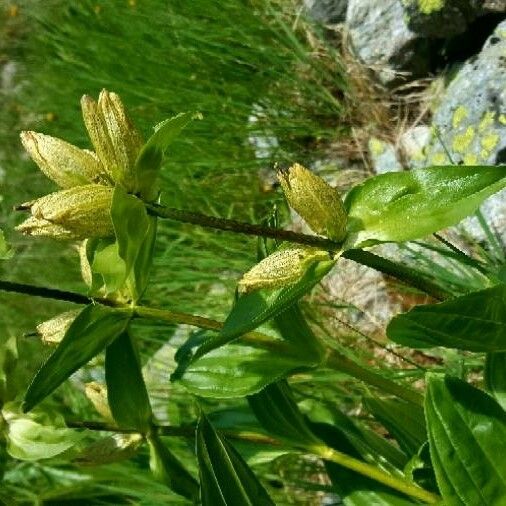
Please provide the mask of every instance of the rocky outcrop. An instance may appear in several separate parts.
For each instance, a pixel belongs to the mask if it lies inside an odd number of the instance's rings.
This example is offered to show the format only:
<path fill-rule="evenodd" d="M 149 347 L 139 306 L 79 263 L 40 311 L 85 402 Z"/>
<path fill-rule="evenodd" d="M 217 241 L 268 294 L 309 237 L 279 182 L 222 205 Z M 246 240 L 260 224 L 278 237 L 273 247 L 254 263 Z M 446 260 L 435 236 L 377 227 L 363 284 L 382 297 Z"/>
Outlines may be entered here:
<path fill-rule="evenodd" d="M 377 74 L 381 82 L 386 85 L 392 85 L 399 81 L 399 77 L 404 73 L 414 77 L 426 75 L 430 67 L 430 46 L 428 41 L 411 30 L 406 23 L 405 14 L 401 0 L 349 0 L 346 18 L 346 25 L 352 50 L 361 61 L 372 68 Z"/>
<path fill-rule="evenodd" d="M 483 13 L 482 6 L 484 0 L 401 0 L 405 11 L 405 17 L 408 27 L 416 33 L 427 37 L 442 38 L 448 38 L 465 32 L 471 22 Z"/>
<path fill-rule="evenodd" d="M 334 24 L 343 22 L 345 20 L 348 0 L 304 0 L 305 7 L 310 17 L 317 22 L 324 24 Z"/>

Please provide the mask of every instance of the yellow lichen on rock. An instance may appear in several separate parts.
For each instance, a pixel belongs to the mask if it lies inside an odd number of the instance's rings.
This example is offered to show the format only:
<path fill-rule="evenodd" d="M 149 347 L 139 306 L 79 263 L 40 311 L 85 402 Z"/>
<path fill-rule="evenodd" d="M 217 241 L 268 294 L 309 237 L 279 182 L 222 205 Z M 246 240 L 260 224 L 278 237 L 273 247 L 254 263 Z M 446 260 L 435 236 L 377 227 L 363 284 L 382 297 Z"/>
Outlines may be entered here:
<path fill-rule="evenodd" d="M 469 147 L 475 136 L 475 129 L 473 126 L 469 126 L 462 134 L 456 134 L 453 140 L 452 148 L 456 153 L 460 153 L 464 154 L 468 151 Z"/>
<path fill-rule="evenodd" d="M 459 105 L 455 110 L 453 114 L 452 120 L 452 124 L 453 128 L 458 128 L 461 124 L 464 119 L 468 116 L 468 111 L 466 107 L 462 105 Z"/>
<path fill-rule="evenodd" d="M 444 0 L 418 0 L 418 7 L 420 12 L 427 15 L 437 12 L 443 9 L 445 2 Z"/>

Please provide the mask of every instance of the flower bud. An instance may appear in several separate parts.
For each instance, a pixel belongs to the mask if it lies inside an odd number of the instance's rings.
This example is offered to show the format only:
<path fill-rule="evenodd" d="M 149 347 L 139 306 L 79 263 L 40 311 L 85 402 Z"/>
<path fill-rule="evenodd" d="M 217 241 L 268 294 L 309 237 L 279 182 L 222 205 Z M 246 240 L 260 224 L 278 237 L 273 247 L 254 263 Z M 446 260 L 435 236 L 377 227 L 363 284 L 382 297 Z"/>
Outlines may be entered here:
<path fill-rule="evenodd" d="M 135 172 L 135 165 L 138 155 L 143 144 L 142 138 L 140 134 L 136 129 L 127 114 L 120 98 L 117 94 L 103 90 L 99 95 L 98 106 L 106 125 L 109 137 L 112 143 L 117 170 L 112 170 L 115 177 L 115 181 L 121 184 L 129 191 L 136 191 L 137 183 Z"/>
<path fill-rule="evenodd" d="M 104 170 L 96 155 L 89 151 L 83 150 L 60 139 L 32 131 L 23 131 L 21 135 L 21 140 L 25 149 L 44 174 L 55 182 L 59 187 L 66 188 L 102 181 L 104 176 Z"/>
<path fill-rule="evenodd" d="M 295 164 L 286 171 L 279 171 L 278 177 L 288 203 L 307 223 L 314 232 L 339 242 L 343 240 L 346 234 L 347 215 L 338 192 L 321 178 L 299 164 Z"/>
<path fill-rule="evenodd" d="M 36 329 L 42 340 L 46 344 L 58 344 L 63 338 L 68 329 L 79 313 L 79 310 L 73 310 L 57 315 L 57 316 L 38 325 L 37 325 Z"/>
<path fill-rule="evenodd" d="M 310 265 L 315 262 L 329 260 L 331 258 L 328 252 L 307 246 L 292 246 L 277 251 L 267 257 L 254 266 L 251 270 L 244 274 L 238 285 L 238 291 L 244 293 L 264 288 L 271 289 L 281 287 L 295 283 L 301 279 Z"/>
<path fill-rule="evenodd" d="M 20 208 L 29 208 L 33 216 L 17 227 L 17 230 L 30 235 L 42 235 L 65 239 L 83 239 L 91 237 L 105 237 L 113 235 L 114 231 L 110 215 L 110 210 L 112 199 L 113 188 L 94 184 L 90 184 L 52 193 L 34 201 L 23 204 Z"/>
<path fill-rule="evenodd" d="M 107 390 L 106 386 L 98 382 L 90 382 L 85 384 L 85 394 L 92 404 L 97 412 L 106 419 L 113 421 L 113 417 L 109 407 L 107 395 Z"/>
<path fill-rule="evenodd" d="M 115 182 L 121 184 L 128 191 L 136 191 L 137 183 L 135 173 L 135 163 L 143 143 L 141 136 L 130 120 L 118 95 L 102 90 L 97 104 L 90 96 L 83 96 L 81 102 L 83 118 L 91 140 L 97 154 L 110 178 Z"/>

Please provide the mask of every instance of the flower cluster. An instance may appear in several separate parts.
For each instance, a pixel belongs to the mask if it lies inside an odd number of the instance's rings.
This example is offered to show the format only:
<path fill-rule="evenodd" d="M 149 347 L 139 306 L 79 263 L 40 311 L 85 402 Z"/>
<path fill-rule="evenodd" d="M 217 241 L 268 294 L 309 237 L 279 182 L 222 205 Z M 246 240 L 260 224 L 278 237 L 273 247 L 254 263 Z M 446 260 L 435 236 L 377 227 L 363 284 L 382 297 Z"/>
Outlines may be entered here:
<path fill-rule="evenodd" d="M 31 216 L 16 228 L 20 231 L 30 235 L 39 235 L 71 240 L 110 236 L 114 234 L 110 211 L 114 185 L 120 185 L 128 192 L 135 193 L 139 185 L 136 175 L 136 161 L 143 145 L 143 139 L 130 120 L 118 95 L 103 89 L 97 102 L 88 96 L 83 96 L 81 102 L 83 117 L 94 151 L 79 148 L 60 139 L 35 132 L 27 131 L 21 133 L 21 140 L 26 150 L 44 174 L 58 185 L 61 190 L 23 204 L 19 208 L 31 211 Z"/>

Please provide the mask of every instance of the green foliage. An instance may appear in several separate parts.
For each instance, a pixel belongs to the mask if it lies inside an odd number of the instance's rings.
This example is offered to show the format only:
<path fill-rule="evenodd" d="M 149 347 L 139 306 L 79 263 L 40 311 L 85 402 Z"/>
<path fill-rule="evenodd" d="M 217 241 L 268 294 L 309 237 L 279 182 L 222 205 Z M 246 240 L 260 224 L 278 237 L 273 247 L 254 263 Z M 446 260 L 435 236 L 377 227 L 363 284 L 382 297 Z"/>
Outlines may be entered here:
<path fill-rule="evenodd" d="M 484 378 L 487 389 L 495 398 L 500 405 L 506 410 L 506 352 L 493 352 L 487 354 L 486 359 L 484 373 Z"/>
<path fill-rule="evenodd" d="M 391 241 L 400 242 L 421 238 L 458 222 L 475 211 L 485 199 L 505 186 L 504 167 L 478 166 L 449 166 L 447 167 L 432 167 L 399 173 L 387 173 L 369 179 L 355 187 L 346 195 L 345 204 L 348 214 L 348 247 L 361 247 L 379 242 Z"/>
<path fill-rule="evenodd" d="M 74 372 L 84 365 L 124 332 L 131 317 L 130 311 L 126 310 L 111 309 L 103 306 L 91 304 L 85 307 L 70 326 L 61 342 L 36 374 L 25 395 L 23 406 L 25 412 L 29 411 L 54 390 Z"/>
<path fill-rule="evenodd" d="M 150 428 L 152 413 L 148 395 L 142 374 L 139 356 L 133 340 L 129 332 L 124 330 L 106 349 L 105 358 L 105 375 L 107 387 L 107 399 L 113 416 L 119 427 L 134 429 L 146 434 Z"/>
<path fill-rule="evenodd" d="M 237 452 L 212 426 L 205 415 L 201 415 L 197 430 L 197 455 L 199 463 L 202 498 L 202 505 L 209 506 L 249 505 L 260 504 L 267 506 L 274 504 L 264 488 Z"/>
<path fill-rule="evenodd" d="M 394 341 L 403 345 L 418 348 L 437 346 L 480 352 L 502 351 L 506 349 L 506 285 L 499 285 L 494 287 L 479 291 L 438 304 L 419 306 L 406 313 L 397 316 L 393 318 L 387 328 L 387 335 Z"/>
<path fill-rule="evenodd" d="M 435 470 L 437 480 L 444 502 L 450 506 L 467 504 L 480 505 L 503 504 L 506 496 L 506 461 L 503 456 L 506 449 L 506 413 L 493 399 L 483 392 L 456 378 L 431 375 L 428 379 L 428 386 L 425 407 L 432 462 Z"/>

